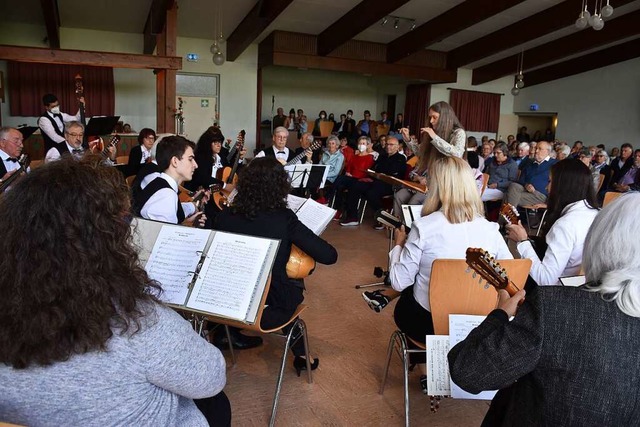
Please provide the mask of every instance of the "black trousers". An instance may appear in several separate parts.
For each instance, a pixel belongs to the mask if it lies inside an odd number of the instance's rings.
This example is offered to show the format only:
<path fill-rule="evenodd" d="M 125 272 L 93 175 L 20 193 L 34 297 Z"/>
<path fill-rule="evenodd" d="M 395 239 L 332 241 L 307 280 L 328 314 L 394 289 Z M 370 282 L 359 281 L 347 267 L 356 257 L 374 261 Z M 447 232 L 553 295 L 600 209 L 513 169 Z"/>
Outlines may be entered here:
<path fill-rule="evenodd" d="M 394 319 L 397 326 L 404 334 L 416 341 L 424 343 L 428 334 L 434 334 L 434 328 L 431 313 L 422 307 L 415 299 L 413 293 L 413 285 L 403 290 L 395 306 L 394 315 Z M 426 355 L 423 353 L 409 353 L 411 364 L 418 363 L 426 363 Z M 409 348 L 418 348 L 408 341 Z"/>
<path fill-rule="evenodd" d="M 364 196 L 368 202 L 372 212 L 376 212 L 382 205 L 382 197 L 384 196 L 393 194 L 392 186 L 388 184 L 378 180 L 371 182 L 365 182 L 357 181 L 349 191 L 347 199 L 347 218 L 351 219 L 356 218 L 358 201 L 361 196 Z"/>
<path fill-rule="evenodd" d="M 273 329 L 287 322 L 296 310 L 298 306 L 304 300 L 302 288 L 298 292 L 292 292 L 291 296 L 296 296 L 299 301 L 291 301 L 286 305 L 281 305 L 271 304 L 264 308 L 260 324 L 262 329 Z M 292 352 L 295 356 L 305 356 L 304 345 L 302 336 L 291 348 Z M 291 330 L 291 324 L 282 329 L 282 332 L 286 334 Z"/>
<path fill-rule="evenodd" d="M 218 394 L 209 398 L 199 399 L 194 399 L 194 402 L 198 408 L 203 414 L 211 427 L 227 427 L 231 426 L 231 418 L 232 418 L 230 402 L 225 393 L 222 391 Z"/>

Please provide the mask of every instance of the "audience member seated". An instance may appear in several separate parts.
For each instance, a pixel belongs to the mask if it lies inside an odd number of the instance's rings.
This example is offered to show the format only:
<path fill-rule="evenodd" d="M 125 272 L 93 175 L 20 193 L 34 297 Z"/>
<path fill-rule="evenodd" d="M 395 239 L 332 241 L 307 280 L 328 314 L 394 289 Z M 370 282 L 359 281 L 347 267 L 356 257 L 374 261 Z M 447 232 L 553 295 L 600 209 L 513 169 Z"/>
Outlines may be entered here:
<path fill-rule="evenodd" d="M 622 426 L 638 424 L 637 409 L 640 404 L 637 391 L 640 387 L 638 360 L 635 356 L 640 338 L 640 273 L 637 267 L 640 242 L 636 234 L 628 231 L 640 229 L 640 194 L 628 194 L 606 207 L 598 214 L 586 238 L 584 254 L 584 262 L 587 284 L 579 287 L 552 287 L 536 288 L 530 292 L 521 291 L 510 297 L 505 290 L 499 291 L 498 307 L 461 342 L 451 349 L 448 356 L 451 379 L 464 390 L 474 394 L 487 390 L 499 389 L 483 421 L 482 426 L 533 425 L 564 426 Z"/>
<path fill-rule="evenodd" d="M 366 198 L 373 214 L 382 206 L 382 197 L 393 193 L 391 185 L 378 179 L 369 181 L 357 181 L 349 190 L 347 198 L 346 218 L 340 224 L 343 226 L 357 226 L 359 222 L 357 215 L 358 200 L 362 197 Z M 404 156 L 398 152 L 399 144 L 398 140 L 394 137 L 388 137 L 386 143 L 386 156 L 380 156 L 373 168 L 375 172 L 382 173 L 397 178 L 403 178 L 406 167 L 406 160 Z M 377 223 L 373 226 L 377 229 L 382 229 L 381 224 Z"/>
<path fill-rule="evenodd" d="M 481 158 L 483 159 L 483 163 L 485 167 L 488 162 L 489 162 L 493 155 L 493 149 L 491 145 L 487 142 L 482 145 L 481 150 Z"/>
<path fill-rule="evenodd" d="M 507 146 L 504 142 L 500 142 L 496 146 L 493 153 L 494 155 L 487 163 L 485 167 L 485 173 L 489 174 L 489 180 L 486 188 L 482 196 L 482 201 L 497 200 L 501 200 L 511 183 L 516 181 L 517 177 L 518 169 L 516 162 L 507 156 Z"/>
<path fill-rule="evenodd" d="M 346 122 L 346 113 L 345 115 L 344 113 L 340 115 L 340 120 L 339 122 L 335 122 L 333 129 L 333 133 L 337 135 L 341 138 L 346 135 L 347 131 Z"/>
<path fill-rule="evenodd" d="M 394 320 L 399 329 L 412 339 L 424 343 L 426 335 L 434 333 L 429 298 L 430 275 L 433 261 L 440 258 L 455 259 L 464 259 L 468 247 L 481 247 L 498 259 L 513 259 L 504 240 L 498 230 L 498 224 L 485 220 L 483 206 L 467 164 L 464 160 L 454 157 L 444 157 L 435 161 L 432 167 L 429 193 L 422 210 L 422 217 L 414 221 L 408 237 L 403 228 L 395 231 L 395 245 L 389 254 L 389 280 L 393 289 L 386 289 L 363 293 L 363 297 L 373 310 L 379 311 L 387 305 L 391 299 L 400 296 L 394 311 Z M 421 384 L 425 389 L 426 381 L 424 375 L 425 352 L 410 354 L 411 363 L 419 363 L 423 373 Z M 409 348 L 416 348 L 409 340 Z"/>
<path fill-rule="evenodd" d="M 559 277 L 578 275 L 583 265 L 582 257 L 584 241 L 590 226 L 598 212 L 598 205 L 589 168 L 580 161 L 570 158 L 556 163 L 551 167 L 547 213 L 541 230 L 543 238 L 532 243 L 524 227 L 520 224 L 512 225 L 507 223 L 508 238 L 518 243 L 517 249 L 521 256 L 532 260 L 530 276 L 538 285 L 560 285 Z"/>
<path fill-rule="evenodd" d="M 97 165 L 101 158 L 92 157 L 79 161 L 67 158 L 36 169 L 15 184 L 15 190 L 3 195 L 0 211 L 5 226 L 0 244 L 5 255 L 1 261 L 3 274 L 0 280 L 0 318 L 0 410 L 2 421 L 22 425 L 78 426 L 82 425 L 231 426 L 231 411 L 229 401 L 222 391 L 226 381 L 225 361 L 220 351 L 200 337 L 182 317 L 159 301 L 160 286 L 150 279 L 140 263 L 128 218 L 130 203 L 123 175 L 116 169 Z"/>
<path fill-rule="evenodd" d="M 614 189 L 619 192 L 625 192 L 629 191 L 634 184 L 637 183 L 638 176 L 640 175 L 640 148 L 634 152 L 633 161 L 633 165 L 627 172 L 620 180 L 618 184 L 614 184 Z"/>
<path fill-rule="evenodd" d="M 128 124 L 124 124 L 123 127 L 122 133 L 128 134 L 135 133 L 135 130 L 132 129 L 130 124 L 126 123 Z"/>
<path fill-rule="evenodd" d="M 372 178 L 367 175 L 367 170 L 373 167 L 375 160 L 373 155 L 372 140 L 368 137 L 360 137 L 358 140 L 358 149 L 350 162 L 346 163 L 344 175 L 338 176 L 334 182 L 334 187 L 329 190 L 333 193 L 328 192 L 326 196 L 329 202 L 335 193 L 335 200 L 332 207 L 337 210 L 334 220 L 339 220 L 344 209 L 343 204 L 343 191 L 349 191 L 359 182 L 372 182 Z"/>
<path fill-rule="evenodd" d="M 314 137 L 311 133 L 307 132 L 302 134 L 300 140 L 299 139 L 300 146 L 295 150 L 294 155 L 297 156 L 304 152 L 305 156 L 300 160 L 300 163 L 308 163 L 319 164 L 322 151 L 320 148 L 315 150 L 311 150 L 310 148 L 314 141 Z"/>
<path fill-rule="evenodd" d="M 272 125 L 274 129 L 277 127 L 284 126 L 287 119 L 287 116 L 284 115 L 284 111 L 282 107 L 278 107 L 277 110 L 277 115 L 273 117 Z"/>
<path fill-rule="evenodd" d="M 578 158 L 579 155 L 584 146 L 583 142 L 578 140 L 579 141 L 575 141 L 571 150 L 570 156 L 573 158 Z"/>
<path fill-rule="evenodd" d="M 405 187 L 403 187 L 394 192 L 394 214 L 399 217 L 401 217 L 401 207 L 403 204 L 418 205 L 422 205 L 427 196 L 426 193 L 419 192 Z M 427 159 L 424 152 L 424 148 L 427 144 L 425 141 L 418 149 L 422 151 L 417 154 L 418 162 L 415 168 L 409 172 L 408 177 L 409 180 L 427 186 Z"/>
<path fill-rule="evenodd" d="M 344 162 L 345 168 L 349 163 L 354 156 L 355 155 L 355 151 L 352 147 L 348 145 L 348 139 L 346 135 L 342 135 L 341 137 L 340 135 L 340 150 L 344 157 Z"/>
<path fill-rule="evenodd" d="M 470 152 L 475 152 L 477 155 L 478 149 L 478 145 L 477 140 L 475 137 L 471 136 L 467 138 L 467 143 L 466 148 L 467 154 Z M 478 168 L 480 171 L 484 171 L 485 166 L 485 162 L 484 158 L 478 155 Z"/>
<path fill-rule="evenodd" d="M 326 111 L 322 110 L 319 113 L 318 117 L 315 121 L 312 128 L 312 129 L 306 131 L 310 132 L 314 136 L 320 137 L 321 135 L 320 123 L 323 122 L 328 121 Z"/>
<path fill-rule="evenodd" d="M 529 143 L 523 142 L 522 142 L 517 145 L 517 154 L 513 159 L 518 167 L 521 165 L 522 161 L 529 158 L 530 152 L 530 148 Z"/>
<path fill-rule="evenodd" d="M 509 185 L 505 199 L 506 202 L 516 207 L 524 205 L 533 205 L 545 203 L 547 199 L 547 192 L 546 187 L 549 181 L 549 173 L 551 166 L 557 161 L 550 158 L 549 154 L 551 150 L 550 144 L 545 141 L 541 141 L 537 145 L 534 155 L 534 160 L 525 161 L 520 164 L 520 176 L 517 182 L 514 182 Z"/>
<path fill-rule="evenodd" d="M 611 179 L 611 168 L 609 165 L 609 155 L 605 149 L 598 149 L 595 154 L 594 159 L 592 163 L 592 172 L 597 173 L 602 176 L 602 184 L 598 193 L 598 198 L 601 203 L 604 196 L 607 190 L 608 192 L 610 177 Z"/>
<path fill-rule="evenodd" d="M 592 165 L 593 156 L 589 148 L 583 147 L 578 154 L 577 159 L 583 163 L 590 169 L 594 188 L 597 192 L 600 181 L 600 174 Z"/>
<path fill-rule="evenodd" d="M 609 156 L 611 160 L 611 163 L 613 163 L 613 159 L 614 160 L 618 157 L 620 153 L 620 149 L 617 147 L 613 147 Z M 630 143 L 629 146 L 631 146 Z"/>
<path fill-rule="evenodd" d="M 472 176 L 473 176 L 478 190 L 478 194 L 482 194 L 482 189 L 484 184 L 484 180 L 483 173 L 479 168 L 479 162 L 480 156 L 475 152 L 468 152 L 466 160 L 469 165 L 471 169 Z"/>
<path fill-rule="evenodd" d="M 555 151 L 556 151 L 556 160 L 559 161 L 563 160 L 569 157 L 571 153 L 571 150 L 569 146 L 563 143 L 558 146 Z"/>
<path fill-rule="evenodd" d="M 338 148 L 339 142 L 338 138 L 333 135 L 327 138 L 327 147 L 323 152 L 320 162 L 321 165 L 327 165 L 328 169 L 325 186 L 326 188 L 331 187 L 342 170 L 344 162 L 344 157 Z M 322 195 L 318 200 L 319 203 L 326 204 L 328 200 Z M 326 191 L 322 191 L 323 195 Z"/>
<path fill-rule="evenodd" d="M 150 151 L 155 141 L 156 137 L 155 131 L 149 128 L 144 128 L 139 133 L 137 138 L 139 145 L 131 148 L 129 155 L 128 164 L 127 164 L 125 176 L 137 175 L 143 165 L 151 161 L 151 155 Z"/>
<path fill-rule="evenodd" d="M 289 114 L 285 119 L 283 126 L 284 127 L 290 132 L 288 133 L 295 132 L 296 132 L 296 114 L 295 109 L 291 108 L 289 112 Z"/>
<path fill-rule="evenodd" d="M 526 126 L 522 126 L 516 136 L 517 141 L 522 142 L 531 142 L 531 140 L 530 136 L 527 132 L 527 128 Z"/>
<path fill-rule="evenodd" d="M 633 181 L 633 175 L 629 175 L 629 171 L 633 168 L 634 164 L 633 152 L 633 148 L 630 144 L 626 143 L 621 146 L 620 152 L 620 156 L 611 162 L 612 176 L 610 183 L 610 189 L 614 191 L 624 191 L 624 187 Z"/>
<path fill-rule="evenodd" d="M 376 140 L 378 138 L 377 131 L 377 122 L 371 119 L 371 115 L 369 110 L 365 110 L 363 119 L 359 121 L 356 127 L 358 136 L 369 136 L 372 140 Z"/>

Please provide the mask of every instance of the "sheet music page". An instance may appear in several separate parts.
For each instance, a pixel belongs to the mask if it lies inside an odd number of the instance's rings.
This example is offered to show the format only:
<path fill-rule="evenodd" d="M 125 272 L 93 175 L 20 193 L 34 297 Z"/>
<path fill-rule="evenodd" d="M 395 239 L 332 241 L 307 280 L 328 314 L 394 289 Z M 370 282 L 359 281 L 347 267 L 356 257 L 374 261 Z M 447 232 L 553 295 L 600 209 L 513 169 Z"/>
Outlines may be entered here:
<path fill-rule="evenodd" d="M 238 320 L 245 321 L 255 289 L 259 285 L 265 262 L 273 240 L 223 232 L 215 232 L 215 234 L 188 301 L 187 307 Z"/>
<path fill-rule="evenodd" d="M 447 355 L 450 349 L 449 336 L 445 335 L 426 335 L 426 342 L 427 352 L 426 356 L 427 372 L 428 394 L 434 396 L 451 396 L 450 377 Z"/>
<path fill-rule="evenodd" d="M 287 196 L 287 202 L 288 208 L 292 210 L 293 212 L 297 212 L 298 210 L 308 199 L 289 194 Z"/>
<path fill-rule="evenodd" d="M 574 276 L 560 277 L 559 279 L 562 285 L 565 286 L 570 286 L 575 287 L 580 286 L 586 283 L 586 276 L 582 275 L 580 276 Z"/>
<path fill-rule="evenodd" d="M 180 226 L 164 225 L 160 231 L 154 245 L 150 256 L 145 268 L 150 278 L 159 282 L 164 292 L 160 296 L 161 300 L 167 303 L 181 305 L 185 303 L 189 291 L 189 287 L 205 246 L 210 235 L 210 231 L 201 229 Z"/>
<path fill-rule="evenodd" d="M 472 330 L 480 324 L 487 316 L 469 315 L 457 315 L 449 314 L 450 348 L 452 348 L 458 343 L 464 340 Z M 492 400 L 497 391 L 484 391 L 476 395 L 466 392 L 459 387 L 452 381 L 450 381 L 451 395 L 454 398 L 481 400 Z"/>
<path fill-rule="evenodd" d="M 300 221 L 318 236 L 323 232 L 336 214 L 336 210 L 333 209 L 319 203 L 311 199 L 307 199 L 307 201 L 300 207 L 296 213 L 297 216 Z"/>
<path fill-rule="evenodd" d="M 402 213 L 404 224 L 410 228 L 413 222 L 421 217 L 422 205 L 402 205 Z"/>

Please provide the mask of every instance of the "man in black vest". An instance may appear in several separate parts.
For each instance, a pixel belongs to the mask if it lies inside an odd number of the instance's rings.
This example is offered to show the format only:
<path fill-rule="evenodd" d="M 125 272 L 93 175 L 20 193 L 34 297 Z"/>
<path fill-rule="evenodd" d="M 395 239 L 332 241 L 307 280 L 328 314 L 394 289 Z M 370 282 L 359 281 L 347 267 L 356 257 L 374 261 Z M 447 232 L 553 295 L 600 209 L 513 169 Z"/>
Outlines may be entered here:
<path fill-rule="evenodd" d="M 56 96 L 52 94 L 45 94 L 42 99 L 45 107 L 45 111 L 42 116 L 38 119 L 38 125 L 41 131 L 42 136 L 44 140 L 45 154 L 54 146 L 65 142 L 64 129 L 64 124 L 68 122 L 81 120 L 79 109 L 75 116 L 60 112 L 59 102 Z M 80 97 L 79 100 L 84 105 L 84 97 Z"/>
<path fill-rule="evenodd" d="M 289 132 L 285 127 L 278 127 L 274 129 L 273 140 L 273 145 L 262 150 L 255 156 L 256 158 L 263 157 L 274 157 L 282 163 L 286 163 L 295 157 L 295 153 L 286 146 Z"/>
<path fill-rule="evenodd" d="M 84 126 L 80 123 L 76 121 L 72 121 L 65 124 L 64 137 L 61 143 L 54 144 L 46 153 L 44 163 L 59 160 L 61 157 L 70 155 L 77 159 L 83 158 L 85 151 L 82 145 L 84 133 Z"/>
<path fill-rule="evenodd" d="M 0 185 L 13 174 L 16 170 L 20 168 L 18 161 L 23 149 L 23 137 L 21 132 L 14 128 L 8 127 L 1 127 L 0 132 Z"/>
<path fill-rule="evenodd" d="M 144 218 L 170 223 L 192 226 L 196 223 L 203 226 L 206 219 L 205 215 L 197 215 L 195 204 L 191 202 L 181 203 L 178 197 L 179 187 L 183 182 L 191 180 L 197 166 L 194 155 L 195 144 L 182 136 L 171 136 L 162 139 L 158 144 L 156 150 L 156 159 L 159 170 L 164 171 L 156 175 L 154 179 L 147 183 L 143 180 L 140 191 L 136 192 L 133 202 L 133 213 Z M 205 196 L 204 203 L 209 197 Z"/>

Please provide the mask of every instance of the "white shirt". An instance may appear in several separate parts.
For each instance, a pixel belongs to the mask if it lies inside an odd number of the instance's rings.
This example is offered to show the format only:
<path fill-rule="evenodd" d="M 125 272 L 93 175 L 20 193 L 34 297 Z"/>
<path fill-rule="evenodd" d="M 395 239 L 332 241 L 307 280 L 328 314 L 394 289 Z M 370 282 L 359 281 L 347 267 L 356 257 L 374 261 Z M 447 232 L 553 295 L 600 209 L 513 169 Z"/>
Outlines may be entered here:
<path fill-rule="evenodd" d="M 465 259 L 467 247 L 483 248 L 497 259 L 514 259 L 498 229 L 499 225 L 494 222 L 490 222 L 483 217 L 479 217 L 471 221 L 458 224 L 450 224 L 442 212 L 438 211 L 414 221 L 404 247 L 396 245 L 390 253 L 389 279 L 394 289 L 400 291 L 414 284 L 413 292 L 415 299 L 424 308 L 430 312 L 429 293 L 429 286 L 432 264 L 435 259 Z"/>
<path fill-rule="evenodd" d="M 141 145 L 141 159 L 140 164 L 143 164 L 147 162 L 147 158 L 148 160 L 151 156 L 150 150 L 149 150 L 143 145 Z"/>
<path fill-rule="evenodd" d="M 566 206 L 561 216 L 550 229 L 545 239 L 548 246 L 543 261 L 540 261 L 530 241 L 519 242 L 517 248 L 522 257 L 532 259 L 532 264 L 530 275 L 539 285 L 560 285 L 559 278 L 561 277 L 578 275 L 582 266 L 582 258 L 584 242 L 588 231 L 599 210 L 589 208 L 586 201 L 582 200 Z"/>
<path fill-rule="evenodd" d="M 3 162 L 7 172 L 10 172 L 16 170 L 20 168 L 20 164 L 16 161 L 15 162 L 7 160 L 11 157 L 8 154 L 2 150 L 0 150 L 0 158 L 1 158 Z M 1 176 L 0 176 L 1 179 L 3 177 Z"/>
<path fill-rule="evenodd" d="M 48 150 L 45 156 L 44 163 L 47 163 L 53 161 L 60 160 L 61 156 L 58 150 L 54 147 Z M 79 158 L 84 155 L 84 150 L 80 153 L 73 153 L 75 148 L 70 145 L 65 139 L 64 141 L 69 151 L 74 157 Z M 83 147 L 79 147 L 80 149 Z"/>
<path fill-rule="evenodd" d="M 289 155 L 289 151 L 288 147 L 285 147 L 281 150 L 279 150 L 274 146 L 271 147 L 266 149 L 272 149 L 275 155 L 276 159 L 283 161 L 286 163 Z M 263 149 L 254 157 L 256 158 L 265 157 L 265 153 Z"/>
<path fill-rule="evenodd" d="M 223 168 L 223 165 L 222 165 L 220 156 L 218 154 L 214 154 L 213 157 L 213 161 L 211 177 L 213 178 L 217 178 L 217 173 L 219 169 Z"/>
<path fill-rule="evenodd" d="M 178 183 L 172 177 L 165 173 L 153 173 L 144 178 L 141 185 L 142 190 L 152 181 L 159 176 L 164 179 L 169 183 L 171 188 L 163 188 L 152 195 L 142 208 L 140 213 L 143 218 L 155 220 L 174 224 L 178 224 L 177 209 L 179 201 L 178 194 Z M 185 214 L 185 218 L 190 216 L 195 213 L 195 207 L 193 203 L 181 203 Z"/>
<path fill-rule="evenodd" d="M 43 117 L 38 118 L 38 126 L 41 130 L 43 132 L 56 143 L 62 143 L 66 139 L 58 134 L 57 134 L 50 121 Z M 52 118 L 57 125 L 58 129 L 62 132 L 64 131 L 64 123 L 75 121 L 80 121 L 80 111 L 74 116 L 64 113 L 60 113 L 63 119 L 61 122 L 60 118 L 55 116 L 48 111 L 46 111 L 45 114 Z"/>

